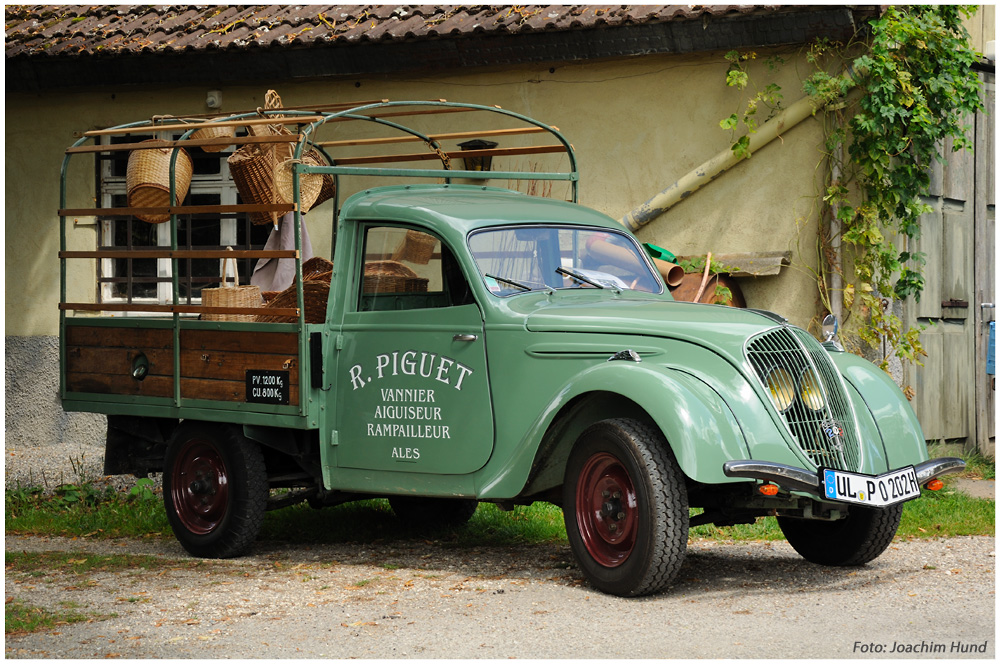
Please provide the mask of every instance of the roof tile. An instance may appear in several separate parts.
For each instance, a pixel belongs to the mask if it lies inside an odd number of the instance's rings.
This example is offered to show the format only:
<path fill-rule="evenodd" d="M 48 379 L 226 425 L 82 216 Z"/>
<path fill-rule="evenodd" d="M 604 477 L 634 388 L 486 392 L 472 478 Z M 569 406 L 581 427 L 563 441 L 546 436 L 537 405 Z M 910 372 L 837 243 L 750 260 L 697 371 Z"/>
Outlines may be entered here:
<path fill-rule="evenodd" d="M 795 10 L 785 5 L 541 5 L 304 5 L 119 5 L 5 5 L 6 57 L 45 57 L 81 54 L 123 55 L 153 51 L 178 51 L 208 49 L 234 50 L 291 43 L 300 44 L 331 41 L 395 41 L 463 37 L 475 34 L 516 34 L 521 32 L 578 30 L 620 25 L 691 20 L 707 17 Z"/>

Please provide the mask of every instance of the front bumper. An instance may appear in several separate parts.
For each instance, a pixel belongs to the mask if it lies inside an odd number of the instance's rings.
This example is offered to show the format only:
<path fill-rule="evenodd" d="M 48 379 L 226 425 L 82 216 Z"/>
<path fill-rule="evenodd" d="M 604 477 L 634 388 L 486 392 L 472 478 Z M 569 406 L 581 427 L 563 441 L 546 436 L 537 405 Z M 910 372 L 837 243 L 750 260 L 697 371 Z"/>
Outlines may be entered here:
<path fill-rule="evenodd" d="M 738 478 L 749 478 L 767 481 L 789 490 L 800 491 L 823 497 L 823 489 L 822 478 L 818 472 L 778 463 L 750 460 L 736 460 L 723 463 L 723 472 L 727 477 Z M 936 458 L 914 465 L 918 484 L 922 486 L 938 476 L 950 473 L 961 472 L 965 467 L 965 462 L 958 458 Z"/>

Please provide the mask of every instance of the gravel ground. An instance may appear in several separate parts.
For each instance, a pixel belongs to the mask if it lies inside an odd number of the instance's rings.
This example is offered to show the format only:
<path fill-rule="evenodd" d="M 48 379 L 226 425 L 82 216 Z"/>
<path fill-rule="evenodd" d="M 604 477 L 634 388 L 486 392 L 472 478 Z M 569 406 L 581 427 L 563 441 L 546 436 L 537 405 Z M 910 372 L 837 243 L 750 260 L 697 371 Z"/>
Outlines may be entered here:
<path fill-rule="evenodd" d="M 915 658 L 899 647 L 925 648 L 918 657 L 993 658 L 995 654 L 995 540 L 991 536 L 898 542 L 876 561 L 862 568 L 825 568 L 802 561 L 785 542 L 721 543 L 695 540 L 676 586 L 659 596 L 629 600 L 602 595 L 586 585 L 564 546 L 458 549 L 423 542 L 377 546 L 342 545 L 292 548 L 261 541 L 251 556 L 231 561 L 191 561 L 173 541 L 102 541 L 7 537 L 6 552 L 60 550 L 73 552 L 150 554 L 168 561 L 162 569 L 35 576 L 8 567 L 4 594 L 29 604 L 57 609 L 69 602 L 79 610 L 113 617 L 27 635 L 7 635 L 5 656 L 9 658 L 511 658 L 872 658 L 871 647 L 884 649 L 874 656 Z"/>

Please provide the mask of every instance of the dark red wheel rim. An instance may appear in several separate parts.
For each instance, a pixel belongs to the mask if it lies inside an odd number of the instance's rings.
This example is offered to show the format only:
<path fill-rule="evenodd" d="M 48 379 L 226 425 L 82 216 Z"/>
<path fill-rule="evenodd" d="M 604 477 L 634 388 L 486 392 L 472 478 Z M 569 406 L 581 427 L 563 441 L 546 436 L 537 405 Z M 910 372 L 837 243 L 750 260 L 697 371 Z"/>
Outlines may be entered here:
<path fill-rule="evenodd" d="M 192 440 L 185 443 L 174 461 L 170 492 L 176 515 L 186 529 L 195 534 L 202 535 L 211 533 L 220 523 L 225 516 L 228 504 L 228 474 L 224 461 L 215 446 L 200 440 Z"/>
<path fill-rule="evenodd" d="M 607 453 L 598 453 L 589 458 L 580 473 L 576 490 L 576 519 L 582 540 L 592 558 L 602 566 L 613 568 L 625 563 L 635 546 L 638 529 L 639 514 L 635 489 L 627 470 L 617 458 Z"/>

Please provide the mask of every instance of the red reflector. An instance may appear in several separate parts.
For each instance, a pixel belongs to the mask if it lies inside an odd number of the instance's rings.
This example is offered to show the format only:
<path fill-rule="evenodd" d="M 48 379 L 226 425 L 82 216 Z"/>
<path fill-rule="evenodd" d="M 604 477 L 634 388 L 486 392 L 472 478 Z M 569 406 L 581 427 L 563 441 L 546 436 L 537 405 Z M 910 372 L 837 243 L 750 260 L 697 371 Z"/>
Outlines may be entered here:
<path fill-rule="evenodd" d="M 944 485 L 943 481 L 936 478 L 929 481 L 925 486 L 928 490 L 935 491 L 940 490 Z"/>
<path fill-rule="evenodd" d="M 766 496 L 773 496 L 777 494 L 779 490 L 779 486 L 772 484 L 763 484 L 758 487 L 759 493 Z"/>

